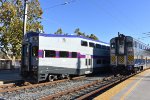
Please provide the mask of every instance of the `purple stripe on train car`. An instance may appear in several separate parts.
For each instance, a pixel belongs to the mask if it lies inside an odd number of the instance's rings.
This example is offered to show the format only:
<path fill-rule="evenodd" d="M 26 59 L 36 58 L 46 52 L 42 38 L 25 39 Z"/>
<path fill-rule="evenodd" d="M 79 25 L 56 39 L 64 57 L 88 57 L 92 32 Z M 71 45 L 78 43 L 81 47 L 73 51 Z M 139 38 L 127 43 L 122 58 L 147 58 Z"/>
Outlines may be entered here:
<path fill-rule="evenodd" d="M 87 56 L 84 55 L 80 55 L 80 58 L 85 58 Z"/>
<path fill-rule="evenodd" d="M 77 58 L 80 58 L 80 54 L 81 53 L 77 52 Z"/>
<path fill-rule="evenodd" d="M 59 51 L 56 51 L 56 58 L 59 58 Z"/>
<path fill-rule="evenodd" d="M 69 58 L 72 58 L 72 52 L 69 52 Z"/>
<path fill-rule="evenodd" d="M 78 58 L 85 58 L 86 56 L 79 53 L 78 54 Z"/>
<path fill-rule="evenodd" d="M 38 56 L 39 58 L 43 58 L 43 50 L 38 50 Z"/>

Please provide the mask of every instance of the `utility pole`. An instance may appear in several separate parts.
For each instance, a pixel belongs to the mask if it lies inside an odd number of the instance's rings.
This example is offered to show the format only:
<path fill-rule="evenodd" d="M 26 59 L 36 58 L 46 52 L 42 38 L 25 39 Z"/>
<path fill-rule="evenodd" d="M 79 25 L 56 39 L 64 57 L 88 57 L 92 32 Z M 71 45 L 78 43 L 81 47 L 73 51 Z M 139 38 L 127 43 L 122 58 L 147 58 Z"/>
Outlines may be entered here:
<path fill-rule="evenodd" d="M 27 16 L 28 2 L 28 0 L 24 0 L 24 9 L 23 22 L 23 33 L 22 42 L 23 44 L 24 36 L 26 33 L 26 28 Z M 24 54 L 24 49 L 22 44 L 22 48 L 20 49 L 22 49 L 21 56 L 21 75 L 25 75 L 24 71 L 23 73 L 24 69 L 23 67 L 24 65 L 24 61 L 23 63 L 24 58 L 23 60 Z"/>
<path fill-rule="evenodd" d="M 23 25 L 23 37 L 26 33 L 26 28 L 27 16 L 28 3 L 28 0 L 24 0 L 24 12 Z"/>

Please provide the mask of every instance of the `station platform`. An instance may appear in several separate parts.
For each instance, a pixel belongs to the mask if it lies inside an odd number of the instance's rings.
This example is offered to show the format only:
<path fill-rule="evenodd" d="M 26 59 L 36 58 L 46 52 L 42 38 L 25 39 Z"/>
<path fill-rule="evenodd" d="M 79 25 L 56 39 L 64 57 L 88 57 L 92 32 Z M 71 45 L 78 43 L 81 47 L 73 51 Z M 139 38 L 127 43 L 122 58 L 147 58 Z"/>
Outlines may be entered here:
<path fill-rule="evenodd" d="M 136 76 L 130 78 L 117 85 L 109 90 L 94 98 L 94 100 L 150 100 L 150 69 L 149 69 L 145 71 L 136 75 Z"/>
<path fill-rule="evenodd" d="M 0 85 L 5 84 L 12 83 L 14 83 L 19 82 L 24 80 L 21 78 L 19 69 L 15 69 L 17 70 L 0 70 Z"/>

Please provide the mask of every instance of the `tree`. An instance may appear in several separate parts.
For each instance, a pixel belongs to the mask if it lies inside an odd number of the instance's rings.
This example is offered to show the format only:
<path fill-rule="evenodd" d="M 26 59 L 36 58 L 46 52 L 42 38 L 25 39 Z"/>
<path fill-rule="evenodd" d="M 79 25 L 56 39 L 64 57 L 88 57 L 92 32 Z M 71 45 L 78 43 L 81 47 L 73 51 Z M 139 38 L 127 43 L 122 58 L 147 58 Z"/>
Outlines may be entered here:
<path fill-rule="evenodd" d="M 98 40 L 98 38 L 93 34 L 92 34 L 88 37 L 95 40 Z"/>
<path fill-rule="evenodd" d="M 6 54 L 9 59 L 12 59 L 16 57 L 20 57 L 21 53 L 21 46 L 23 34 L 23 13 L 24 9 L 23 5 L 24 3 L 23 1 L 25 0 L 0 0 L 0 36 L 1 34 L 0 41 L 2 49 L 0 50 Z M 38 0 L 33 0 L 29 2 L 28 3 L 28 10 L 27 27 L 27 31 L 32 30 L 32 31 L 36 31 L 37 28 L 43 29 L 43 28 L 40 21 L 42 13 L 43 13 Z"/>
<path fill-rule="evenodd" d="M 85 36 L 85 32 L 83 35 L 82 31 L 81 33 L 79 28 L 78 27 L 76 30 L 75 28 L 74 34 L 75 32 L 77 36 Z"/>
<path fill-rule="evenodd" d="M 86 35 L 87 38 L 89 38 L 89 35 Z"/>
<path fill-rule="evenodd" d="M 78 28 L 76 29 L 75 29 L 74 33 L 77 33 L 81 30 Z"/>
<path fill-rule="evenodd" d="M 76 33 L 76 35 L 81 36 L 92 39 L 97 40 L 99 39 L 93 34 L 90 34 L 90 36 L 88 35 L 85 34 L 87 33 L 82 33 L 78 27 L 77 29 L 75 29 L 74 33 Z"/>
<path fill-rule="evenodd" d="M 63 32 L 61 28 L 60 28 L 53 34 L 62 34 Z"/>

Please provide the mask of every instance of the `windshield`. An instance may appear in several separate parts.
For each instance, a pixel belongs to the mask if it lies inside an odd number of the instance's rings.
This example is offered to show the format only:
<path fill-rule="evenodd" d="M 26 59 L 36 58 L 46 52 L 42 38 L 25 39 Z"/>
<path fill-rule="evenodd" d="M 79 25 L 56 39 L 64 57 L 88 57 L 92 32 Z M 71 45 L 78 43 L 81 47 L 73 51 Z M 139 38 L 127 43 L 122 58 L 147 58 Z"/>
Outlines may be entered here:
<path fill-rule="evenodd" d="M 111 48 L 115 48 L 115 43 L 111 43 Z"/>
<path fill-rule="evenodd" d="M 119 45 L 119 49 L 118 47 L 119 51 L 119 54 L 124 54 L 124 41 L 125 40 L 121 39 L 117 42 L 120 42 L 118 43 Z"/>
<path fill-rule="evenodd" d="M 130 47 L 132 47 L 132 42 L 127 42 L 127 46 Z"/>
<path fill-rule="evenodd" d="M 38 55 L 38 46 L 33 46 L 32 49 L 32 56 L 37 57 Z"/>

